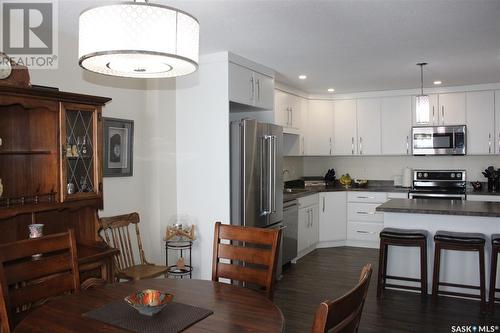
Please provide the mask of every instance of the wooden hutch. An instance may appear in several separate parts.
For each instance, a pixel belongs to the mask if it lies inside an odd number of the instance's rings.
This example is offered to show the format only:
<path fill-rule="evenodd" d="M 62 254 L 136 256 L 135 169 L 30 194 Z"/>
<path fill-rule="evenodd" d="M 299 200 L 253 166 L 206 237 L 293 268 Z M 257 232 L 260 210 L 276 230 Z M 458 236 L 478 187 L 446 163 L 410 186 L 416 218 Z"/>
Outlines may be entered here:
<path fill-rule="evenodd" d="M 75 229 L 78 245 L 78 253 L 82 284 L 91 277 L 112 281 L 112 259 L 117 250 L 108 248 L 98 235 L 98 210 L 103 208 L 102 158 L 102 107 L 112 99 L 109 98 L 62 92 L 55 89 L 17 87 L 13 86 L 0 86 L 0 176 L 3 186 L 3 192 L 0 197 L 0 243 L 4 243 L 28 238 L 28 225 L 32 223 L 44 223 L 44 235 L 66 231 L 70 228 Z"/>

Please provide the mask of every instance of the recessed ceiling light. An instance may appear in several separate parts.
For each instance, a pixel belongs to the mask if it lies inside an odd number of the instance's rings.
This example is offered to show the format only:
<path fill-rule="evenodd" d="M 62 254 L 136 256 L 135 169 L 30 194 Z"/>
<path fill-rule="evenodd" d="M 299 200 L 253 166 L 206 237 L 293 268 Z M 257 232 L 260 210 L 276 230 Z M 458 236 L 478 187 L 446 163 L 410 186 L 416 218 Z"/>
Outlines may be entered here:
<path fill-rule="evenodd" d="M 442 81 L 438 80 L 437 80 L 432 83 L 435 85 L 441 85 L 442 83 Z"/>
<path fill-rule="evenodd" d="M 327 91 L 331 93 L 332 93 L 336 90 L 333 88 L 329 88 Z"/>
<path fill-rule="evenodd" d="M 307 79 L 307 76 L 302 74 L 302 75 L 297 76 L 299 77 L 299 79 L 303 80 Z"/>

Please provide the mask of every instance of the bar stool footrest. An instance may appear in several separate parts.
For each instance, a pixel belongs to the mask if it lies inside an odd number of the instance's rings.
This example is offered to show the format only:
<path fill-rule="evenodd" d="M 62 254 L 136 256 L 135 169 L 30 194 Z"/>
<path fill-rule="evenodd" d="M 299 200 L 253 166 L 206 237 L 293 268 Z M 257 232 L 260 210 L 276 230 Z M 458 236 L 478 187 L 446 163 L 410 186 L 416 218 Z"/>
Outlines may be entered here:
<path fill-rule="evenodd" d="M 421 282 L 421 279 L 405 277 L 392 276 L 386 275 L 385 277 L 386 281 L 387 279 L 398 280 L 404 281 L 417 282 Z"/>
<path fill-rule="evenodd" d="M 421 291 L 421 287 L 409 286 L 404 285 L 390 284 L 385 284 L 385 287 L 388 288 L 392 288 L 405 289 L 412 290 Z"/>
<path fill-rule="evenodd" d="M 461 284 L 449 283 L 443 282 L 439 282 L 438 285 L 443 286 L 459 288 L 464 288 L 469 289 L 480 290 L 480 286 L 467 285 Z"/>
<path fill-rule="evenodd" d="M 445 295 L 462 297 L 467 298 L 477 299 L 481 300 L 481 296 L 479 295 L 463 293 L 447 291 L 438 290 L 438 295 Z"/>

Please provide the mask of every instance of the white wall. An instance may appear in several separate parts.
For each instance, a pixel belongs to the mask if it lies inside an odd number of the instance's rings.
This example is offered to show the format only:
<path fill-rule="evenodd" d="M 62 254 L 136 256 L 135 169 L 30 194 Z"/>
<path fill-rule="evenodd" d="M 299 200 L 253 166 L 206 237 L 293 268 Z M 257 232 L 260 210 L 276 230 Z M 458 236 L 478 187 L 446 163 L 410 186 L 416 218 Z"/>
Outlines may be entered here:
<path fill-rule="evenodd" d="M 164 231 L 160 230 L 168 215 L 174 215 L 176 210 L 175 165 L 175 80 L 162 81 L 162 95 L 154 98 L 155 91 L 147 92 L 147 81 L 142 80 L 108 77 L 83 71 L 78 65 L 78 46 L 75 31 L 78 27 L 78 19 L 81 9 L 70 2 L 59 1 L 59 14 L 70 18 L 59 22 L 74 22 L 73 26 L 59 26 L 59 70 L 30 70 L 32 84 L 58 87 L 63 91 L 91 94 L 109 97 L 113 99 L 104 109 L 104 116 L 129 119 L 134 120 L 135 129 L 134 148 L 134 177 L 104 178 L 104 210 L 100 212 L 100 216 L 108 216 L 136 211 L 141 215 L 141 232 L 146 253 L 155 262 L 164 262 L 160 237 Z"/>
<path fill-rule="evenodd" d="M 229 188 L 230 184 L 229 153 L 229 109 L 227 52 L 201 56 L 200 61 L 200 66 L 197 72 L 191 75 L 177 79 L 176 102 L 176 113 L 177 184 L 177 211 L 183 218 L 196 225 L 197 229 L 197 239 L 194 244 L 193 254 L 194 278 L 210 279 L 211 271 L 214 221 L 230 222 L 230 203 Z"/>
<path fill-rule="evenodd" d="M 472 181 L 486 181 L 480 172 L 491 165 L 500 168 L 500 156 L 491 155 L 491 156 L 410 156 L 395 156 L 371 157 L 367 156 L 345 157 L 303 157 L 304 176 L 323 176 L 329 168 L 334 168 L 338 177 L 342 174 L 348 173 L 354 178 L 385 180 L 393 180 L 395 175 L 401 175 L 404 167 L 427 169 L 465 169 L 467 172 L 467 180 Z"/>

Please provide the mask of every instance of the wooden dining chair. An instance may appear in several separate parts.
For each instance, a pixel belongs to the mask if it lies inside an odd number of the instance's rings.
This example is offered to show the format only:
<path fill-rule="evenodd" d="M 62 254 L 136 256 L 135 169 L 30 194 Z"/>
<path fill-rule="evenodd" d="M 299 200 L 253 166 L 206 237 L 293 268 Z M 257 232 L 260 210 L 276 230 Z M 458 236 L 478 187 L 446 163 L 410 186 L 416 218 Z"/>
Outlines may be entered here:
<path fill-rule="evenodd" d="M 212 280 L 217 282 L 221 278 L 256 285 L 264 289 L 268 298 L 272 299 L 273 295 L 276 269 L 280 247 L 282 230 L 225 225 L 216 221 L 215 228 L 213 252 Z"/>
<path fill-rule="evenodd" d="M 112 217 L 100 218 L 99 222 L 104 234 L 106 242 L 109 246 L 119 249 L 120 253 L 116 256 L 114 261 L 115 267 L 115 276 L 117 279 L 138 280 L 156 277 L 162 275 L 167 276 L 168 267 L 149 263 L 146 259 L 141 240 L 139 228 L 140 217 L 138 213 L 134 213 L 116 216 Z M 138 253 L 140 264 L 135 263 L 136 259 L 129 229 L 130 224 L 135 226 L 136 237 Z"/>
<path fill-rule="evenodd" d="M 46 301 L 52 297 L 71 292 L 79 293 L 80 289 L 80 280 L 78 267 L 76 242 L 73 229 L 65 233 L 55 234 L 33 239 L 28 239 L 0 245 L 0 316 L 2 332 L 9 333 L 31 308 Z M 36 258 L 31 257 L 36 254 Z"/>
<path fill-rule="evenodd" d="M 320 304 L 316 311 L 311 333 L 324 333 L 328 332 L 337 333 L 354 333 L 358 331 L 359 324 L 372 273 L 371 265 L 367 264 L 362 270 L 358 284 L 346 294 L 333 301 L 325 301 Z"/>

